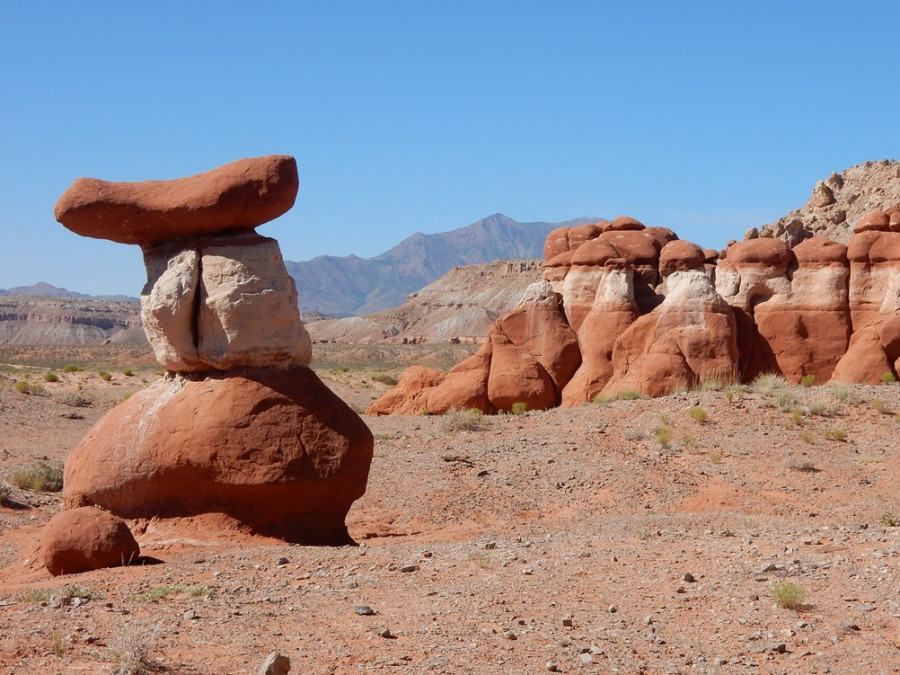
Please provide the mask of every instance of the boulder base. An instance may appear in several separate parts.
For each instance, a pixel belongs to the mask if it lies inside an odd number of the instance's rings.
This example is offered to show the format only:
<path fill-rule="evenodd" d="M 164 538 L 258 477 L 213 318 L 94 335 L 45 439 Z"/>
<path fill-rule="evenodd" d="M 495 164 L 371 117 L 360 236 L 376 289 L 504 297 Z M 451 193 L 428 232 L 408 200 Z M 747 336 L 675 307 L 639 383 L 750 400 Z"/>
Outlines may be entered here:
<path fill-rule="evenodd" d="M 123 520 L 92 505 L 60 512 L 55 515 L 44 528 L 41 540 L 41 553 L 45 565 L 52 575 L 70 574 L 128 564 L 135 560 L 140 554 L 139 545 Z"/>
<path fill-rule="evenodd" d="M 373 436 L 359 416 L 325 386 L 309 368 L 299 367 L 287 369 L 246 368 L 203 378 L 172 376 L 153 384 L 110 411 L 88 433 L 66 461 L 64 497 L 67 509 L 94 504 L 125 518 L 183 517 L 212 512 L 224 513 L 255 532 L 297 543 L 341 544 L 350 542 L 343 520 L 353 501 L 364 494 L 373 448 Z"/>

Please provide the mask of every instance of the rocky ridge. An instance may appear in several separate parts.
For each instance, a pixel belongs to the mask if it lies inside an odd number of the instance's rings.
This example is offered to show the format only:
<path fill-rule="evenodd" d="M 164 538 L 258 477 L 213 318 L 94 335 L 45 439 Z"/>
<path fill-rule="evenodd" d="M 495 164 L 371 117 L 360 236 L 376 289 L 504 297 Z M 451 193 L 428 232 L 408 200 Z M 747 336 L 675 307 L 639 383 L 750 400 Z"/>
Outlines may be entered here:
<path fill-rule="evenodd" d="M 760 236 L 782 239 L 792 246 L 804 238 L 812 236 L 822 237 L 847 244 L 858 220 L 868 213 L 900 203 L 900 161 L 886 160 L 870 161 L 856 165 L 816 183 L 809 200 L 803 207 L 791 211 L 777 221 L 761 228 Z"/>
<path fill-rule="evenodd" d="M 371 343 L 382 342 L 410 343 L 455 341 L 460 342 L 483 340 L 494 321 L 517 304 L 527 286 L 541 278 L 541 260 L 498 260 L 490 263 L 455 267 L 439 279 L 409 295 L 405 303 L 399 307 L 365 316 L 307 322 L 307 328 L 313 340 L 325 342 Z"/>

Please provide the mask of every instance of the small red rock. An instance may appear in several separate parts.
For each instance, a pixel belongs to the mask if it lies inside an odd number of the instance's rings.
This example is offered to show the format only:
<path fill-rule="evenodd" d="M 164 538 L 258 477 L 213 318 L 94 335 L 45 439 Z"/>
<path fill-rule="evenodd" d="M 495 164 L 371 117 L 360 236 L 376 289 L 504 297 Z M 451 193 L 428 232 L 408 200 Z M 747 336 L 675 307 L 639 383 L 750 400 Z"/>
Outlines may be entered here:
<path fill-rule="evenodd" d="M 55 576 L 129 564 L 140 555 L 139 545 L 123 520 L 108 512 L 92 506 L 61 511 L 54 516 L 44 528 L 41 539 L 41 552 L 45 567 Z"/>

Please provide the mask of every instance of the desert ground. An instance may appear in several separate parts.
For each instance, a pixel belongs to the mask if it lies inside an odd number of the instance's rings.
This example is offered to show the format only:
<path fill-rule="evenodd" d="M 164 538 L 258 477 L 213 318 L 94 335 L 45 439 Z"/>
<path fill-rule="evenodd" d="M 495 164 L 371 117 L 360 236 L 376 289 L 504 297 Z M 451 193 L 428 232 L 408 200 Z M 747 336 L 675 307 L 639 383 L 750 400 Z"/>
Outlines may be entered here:
<path fill-rule="evenodd" d="M 305 547 L 254 536 L 215 516 L 172 522 L 131 522 L 144 556 L 137 565 L 53 578 L 41 563 L 38 545 L 42 526 L 61 507 L 60 493 L 18 488 L 13 483 L 38 462 L 57 466 L 96 420 L 123 398 L 160 376 L 151 356 L 138 348 L 0 348 L 0 483 L 5 493 L 0 512 L 0 673 L 115 673 L 256 674 L 270 651 L 290 657 L 292 673 L 408 672 L 415 673 L 900 673 L 900 473 L 897 438 L 900 427 L 900 384 L 787 386 L 771 377 L 746 387 L 713 383 L 653 400 L 621 398 L 575 408 L 486 417 L 464 412 L 443 416 L 365 418 L 377 441 L 367 490 L 347 516 L 356 547 Z M 362 411 L 411 362 L 447 369 L 475 346 L 316 346 L 315 370 L 355 410 Z"/>

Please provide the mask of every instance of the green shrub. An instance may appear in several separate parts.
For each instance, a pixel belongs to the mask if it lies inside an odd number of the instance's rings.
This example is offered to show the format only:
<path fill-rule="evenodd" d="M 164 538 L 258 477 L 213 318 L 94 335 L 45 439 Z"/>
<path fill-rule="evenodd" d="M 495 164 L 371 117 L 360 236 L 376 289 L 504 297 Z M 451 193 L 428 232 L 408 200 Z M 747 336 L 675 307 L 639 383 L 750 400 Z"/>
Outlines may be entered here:
<path fill-rule="evenodd" d="M 665 427 L 657 427 L 655 430 L 656 436 L 658 441 L 661 446 L 666 447 L 668 446 L 672 438 L 673 432 L 671 428 Z"/>
<path fill-rule="evenodd" d="M 633 390 L 624 390 L 616 393 L 616 398 L 620 400 L 637 400 L 643 398 L 643 396 L 640 392 Z"/>
<path fill-rule="evenodd" d="M 37 492 L 58 492 L 62 490 L 63 484 L 63 467 L 61 463 L 38 462 L 30 467 L 13 472 L 10 476 L 10 482 L 18 488 L 31 490 Z"/>
<path fill-rule="evenodd" d="M 513 403 L 510 410 L 513 415 L 520 415 L 524 413 L 528 410 L 528 406 L 526 402 L 520 402 Z"/>
<path fill-rule="evenodd" d="M 708 414 L 704 409 L 700 407 L 695 406 L 690 409 L 689 413 L 692 419 L 697 423 L 701 425 L 705 425 L 708 421 Z"/>
<path fill-rule="evenodd" d="M 134 373 L 133 369 L 129 368 L 125 368 L 122 372 L 126 377 L 130 377 L 134 375 Z"/>
<path fill-rule="evenodd" d="M 886 404 L 884 400 L 880 398 L 874 398 L 871 403 L 874 410 L 880 414 L 890 414 L 887 410 Z"/>
<path fill-rule="evenodd" d="M 803 387 L 812 387 L 815 383 L 816 379 L 814 375 L 810 374 L 806 374 L 801 378 L 800 383 Z"/>
<path fill-rule="evenodd" d="M 896 382 L 896 377 L 892 372 L 887 372 L 882 375 L 880 379 L 883 385 L 888 385 L 892 384 Z"/>
<path fill-rule="evenodd" d="M 20 380 L 15 383 L 14 388 L 16 392 L 31 395 L 43 395 L 45 392 L 44 386 L 39 383 L 31 383 Z"/>
<path fill-rule="evenodd" d="M 72 364 L 68 364 L 63 367 L 63 372 L 66 373 L 72 373 L 81 370 L 79 366 Z"/>
<path fill-rule="evenodd" d="M 112 375 L 109 373 L 105 371 L 100 371 L 98 374 L 101 379 L 108 382 L 112 380 Z"/>
<path fill-rule="evenodd" d="M 774 585 L 771 590 L 773 596 L 778 606 L 787 609 L 796 609 L 801 606 L 807 592 L 799 586 L 791 582 L 779 582 Z"/>
<path fill-rule="evenodd" d="M 46 382 L 50 383 L 54 383 L 59 381 L 59 377 L 53 372 L 48 372 L 44 374 L 43 378 Z"/>

